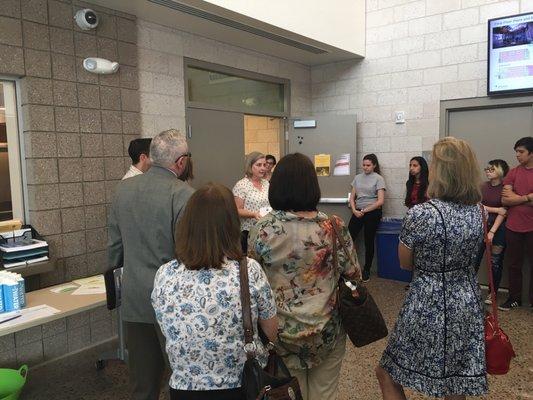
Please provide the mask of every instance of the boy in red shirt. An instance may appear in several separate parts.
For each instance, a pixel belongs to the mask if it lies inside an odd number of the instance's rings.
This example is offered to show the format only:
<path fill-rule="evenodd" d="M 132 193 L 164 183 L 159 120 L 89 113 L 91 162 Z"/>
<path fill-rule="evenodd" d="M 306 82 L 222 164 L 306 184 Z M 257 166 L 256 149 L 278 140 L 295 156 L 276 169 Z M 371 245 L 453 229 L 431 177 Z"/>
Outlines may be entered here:
<path fill-rule="evenodd" d="M 519 139 L 514 146 L 517 159 L 520 165 L 510 171 L 504 180 L 504 188 L 502 194 L 502 205 L 509 207 L 507 217 L 506 228 L 507 256 L 509 260 L 509 298 L 498 309 L 506 311 L 521 306 L 522 272 L 522 267 L 524 263 L 524 257 L 527 251 L 531 269 L 529 289 L 529 301 L 533 306 L 533 137 L 529 136 Z"/>

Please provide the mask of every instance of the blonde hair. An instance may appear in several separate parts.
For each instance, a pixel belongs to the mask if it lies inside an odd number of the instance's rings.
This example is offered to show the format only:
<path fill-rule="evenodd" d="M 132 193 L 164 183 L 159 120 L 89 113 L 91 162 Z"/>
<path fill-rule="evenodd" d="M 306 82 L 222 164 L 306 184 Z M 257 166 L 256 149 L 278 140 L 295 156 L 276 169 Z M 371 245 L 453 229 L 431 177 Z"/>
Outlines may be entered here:
<path fill-rule="evenodd" d="M 246 177 L 250 178 L 253 174 L 252 173 L 252 167 L 259 159 L 267 157 L 264 154 L 256 151 L 255 151 L 248 154 L 245 159 L 245 165 L 244 172 L 246 176 Z"/>
<path fill-rule="evenodd" d="M 481 199 L 481 194 L 480 190 L 481 180 L 477 159 L 470 146 L 466 141 L 452 137 L 447 137 L 438 141 L 433 148 L 432 157 L 429 174 L 429 182 L 428 193 L 429 197 L 462 204 L 473 205 L 478 203 Z"/>

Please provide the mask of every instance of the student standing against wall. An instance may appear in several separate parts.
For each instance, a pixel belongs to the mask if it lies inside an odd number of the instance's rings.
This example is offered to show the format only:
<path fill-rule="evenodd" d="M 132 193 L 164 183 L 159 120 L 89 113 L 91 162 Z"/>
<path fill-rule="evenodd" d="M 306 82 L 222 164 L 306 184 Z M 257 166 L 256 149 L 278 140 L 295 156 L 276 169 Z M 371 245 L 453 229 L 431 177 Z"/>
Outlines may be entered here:
<path fill-rule="evenodd" d="M 413 207 L 414 205 L 422 203 L 428 200 L 427 191 L 429 183 L 428 177 L 429 173 L 427 162 L 423 157 L 418 156 L 411 158 L 409 166 L 409 177 L 406 183 L 406 189 L 405 206 L 409 208 Z"/>
<path fill-rule="evenodd" d="M 502 205 L 509 207 L 506 228 L 507 256 L 509 260 L 509 298 L 498 308 L 505 311 L 521 306 L 522 269 L 526 252 L 529 258 L 530 266 L 529 301 L 533 306 L 533 137 L 529 136 L 519 139 L 514 147 L 519 165 L 511 170 L 504 180 L 504 186 L 502 194 Z"/>
<path fill-rule="evenodd" d="M 363 161 L 362 165 L 363 173 L 356 175 L 352 184 L 352 189 L 349 201 L 352 212 L 352 216 L 349 223 L 349 231 L 354 242 L 360 230 L 364 227 L 365 254 L 365 260 L 363 272 L 363 282 L 370 280 L 370 271 L 374 256 L 375 238 L 378 226 L 382 216 L 382 207 L 384 203 L 385 191 L 385 183 L 383 178 L 380 174 L 380 169 L 378 160 L 376 154 L 368 154 L 363 157 Z"/>
<path fill-rule="evenodd" d="M 486 256 L 491 256 L 494 286 L 496 294 L 497 295 L 502 276 L 505 245 L 505 225 L 504 223 L 507 212 L 506 208 L 502 205 L 501 198 L 503 187 L 503 181 L 509 170 L 508 164 L 504 160 L 496 159 L 488 162 L 488 166 L 484 169 L 488 181 L 483 184 L 481 188 L 482 198 L 482 203 L 488 215 L 488 239 L 491 244 L 491 254 Z M 485 250 L 485 244 L 482 244 L 476 264 L 479 269 Z M 489 287 L 489 293 L 485 301 L 486 304 L 492 304 Z"/>
<path fill-rule="evenodd" d="M 122 179 L 123 180 L 142 174 L 148 170 L 151 165 L 150 154 L 150 150 L 151 138 L 139 138 L 131 141 L 128 148 L 128 153 L 132 161 L 132 163 L 130 167 Z"/>

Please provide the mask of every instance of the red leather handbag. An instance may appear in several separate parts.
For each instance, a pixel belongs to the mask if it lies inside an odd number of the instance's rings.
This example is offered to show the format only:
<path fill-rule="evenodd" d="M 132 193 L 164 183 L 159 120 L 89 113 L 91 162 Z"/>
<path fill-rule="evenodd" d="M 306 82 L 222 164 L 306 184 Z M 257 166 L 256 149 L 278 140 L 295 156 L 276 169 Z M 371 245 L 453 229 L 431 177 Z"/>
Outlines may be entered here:
<path fill-rule="evenodd" d="M 494 287 L 492 268 L 491 251 L 492 246 L 488 239 L 487 235 L 488 231 L 486 214 L 482 205 L 480 205 L 481 209 L 484 231 L 484 237 L 486 248 L 486 256 L 490 289 L 491 293 L 492 308 L 492 312 L 487 314 L 484 321 L 485 339 L 486 363 L 487 373 L 494 375 L 501 375 L 505 374 L 509 371 L 511 359 L 516 356 L 509 338 L 500 327 L 498 321 L 496 298 L 496 294 Z"/>

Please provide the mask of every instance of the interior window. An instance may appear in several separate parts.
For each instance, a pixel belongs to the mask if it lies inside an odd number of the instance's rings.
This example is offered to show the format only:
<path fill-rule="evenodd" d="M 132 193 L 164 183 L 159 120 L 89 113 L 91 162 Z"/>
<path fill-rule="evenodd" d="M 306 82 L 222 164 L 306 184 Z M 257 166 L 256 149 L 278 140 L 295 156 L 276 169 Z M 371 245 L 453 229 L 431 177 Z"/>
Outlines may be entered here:
<path fill-rule="evenodd" d="M 18 135 L 15 88 L 14 82 L 6 81 L 0 81 L 0 221 L 4 221 L 14 219 L 19 219 L 24 222 L 24 215 L 23 192 L 22 188 L 20 147 Z"/>

